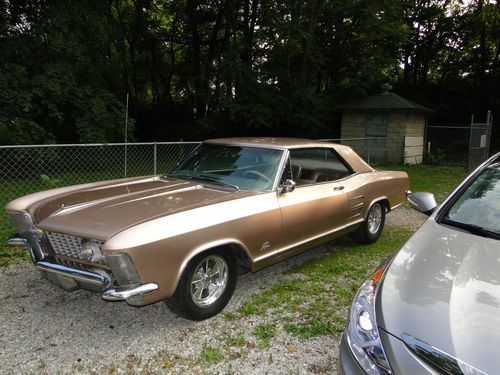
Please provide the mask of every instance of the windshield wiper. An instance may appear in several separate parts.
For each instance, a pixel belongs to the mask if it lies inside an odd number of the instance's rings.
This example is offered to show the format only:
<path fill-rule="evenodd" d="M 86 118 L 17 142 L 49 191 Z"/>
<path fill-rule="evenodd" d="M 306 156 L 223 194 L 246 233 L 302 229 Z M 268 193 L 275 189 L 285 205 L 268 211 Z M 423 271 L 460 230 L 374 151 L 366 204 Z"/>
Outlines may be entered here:
<path fill-rule="evenodd" d="M 166 174 L 165 174 L 161 177 L 170 177 L 179 179 L 183 179 L 192 180 L 193 178 L 193 176 L 187 174 L 177 173 L 168 173 Z"/>
<path fill-rule="evenodd" d="M 464 223 L 445 218 L 441 219 L 441 223 L 453 226 L 458 228 L 463 229 L 473 234 L 489 238 L 500 239 L 500 233 L 489 230 L 477 225 Z"/>
<path fill-rule="evenodd" d="M 193 179 L 204 181 L 206 181 L 214 184 L 232 188 L 232 189 L 237 190 L 239 190 L 239 187 L 236 185 L 231 184 L 217 180 L 217 179 L 210 176 L 204 175 L 196 175 L 194 176 L 189 176 Z"/>
<path fill-rule="evenodd" d="M 169 173 L 164 176 L 177 178 L 181 179 L 194 180 L 206 181 L 220 186 L 229 187 L 235 190 L 239 190 L 239 187 L 237 185 L 233 185 L 225 182 L 220 181 L 213 177 L 201 174 L 197 175 L 191 175 L 179 173 Z"/>

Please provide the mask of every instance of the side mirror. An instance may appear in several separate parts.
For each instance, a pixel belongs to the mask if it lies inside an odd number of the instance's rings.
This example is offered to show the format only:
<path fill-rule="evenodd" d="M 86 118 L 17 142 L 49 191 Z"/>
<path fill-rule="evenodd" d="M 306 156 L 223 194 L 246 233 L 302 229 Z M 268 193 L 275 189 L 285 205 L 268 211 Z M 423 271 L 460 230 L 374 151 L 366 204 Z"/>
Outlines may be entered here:
<path fill-rule="evenodd" d="M 416 210 L 430 216 L 437 206 L 434 195 L 432 193 L 424 192 L 411 192 L 411 191 L 407 193 L 407 200 L 411 207 Z"/>
<path fill-rule="evenodd" d="M 293 180 L 289 179 L 286 179 L 282 185 L 281 188 L 281 193 L 289 193 L 294 191 L 296 186 L 296 184 Z"/>

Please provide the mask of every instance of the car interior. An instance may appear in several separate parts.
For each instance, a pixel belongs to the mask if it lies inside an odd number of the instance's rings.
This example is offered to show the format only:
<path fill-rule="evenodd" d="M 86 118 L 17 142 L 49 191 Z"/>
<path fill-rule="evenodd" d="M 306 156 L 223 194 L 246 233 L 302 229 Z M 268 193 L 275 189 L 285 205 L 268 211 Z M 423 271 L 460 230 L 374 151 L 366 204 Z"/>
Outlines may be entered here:
<path fill-rule="evenodd" d="M 331 149 L 323 149 L 318 148 L 314 149 L 303 149 L 291 150 L 290 155 L 290 159 L 284 173 L 283 179 L 291 178 L 296 184 L 296 186 L 302 186 L 325 182 L 338 180 L 346 177 L 352 174 L 352 172 Z"/>

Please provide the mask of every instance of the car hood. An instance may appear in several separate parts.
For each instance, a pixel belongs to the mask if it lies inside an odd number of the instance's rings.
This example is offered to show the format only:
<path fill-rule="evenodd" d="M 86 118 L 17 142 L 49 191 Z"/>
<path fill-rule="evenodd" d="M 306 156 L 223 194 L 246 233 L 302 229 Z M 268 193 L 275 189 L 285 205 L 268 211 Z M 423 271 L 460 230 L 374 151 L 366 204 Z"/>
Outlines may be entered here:
<path fill-rule="evenodd" d="M 486 373 L 497 373 L 500 366 L 500 357 L 497 350 L 500 345 L 500 257 L 500 241 L 474 235 L 443 225 L 437 224 L 431 217 L 396 255 L 387 271 L 377 298 L 377 320 L 380 327 L 398 338 L 406 334 L 426 343 Z"/>
<path fill-rule="evenodd" d="M 105 241 L 118 232 L 149 220 L 183 211 L 204 205 L 212 204 L 250 195 L 250 192 L 229 190 L 213 185 L 206 185 L 190 181 L 154 177 L 101 186 L 90 187 L 67 193 L 58 195 L 42 201 L 30 210 L 33 214 L 39 228 L 45 231 L 62 233 Z"/>

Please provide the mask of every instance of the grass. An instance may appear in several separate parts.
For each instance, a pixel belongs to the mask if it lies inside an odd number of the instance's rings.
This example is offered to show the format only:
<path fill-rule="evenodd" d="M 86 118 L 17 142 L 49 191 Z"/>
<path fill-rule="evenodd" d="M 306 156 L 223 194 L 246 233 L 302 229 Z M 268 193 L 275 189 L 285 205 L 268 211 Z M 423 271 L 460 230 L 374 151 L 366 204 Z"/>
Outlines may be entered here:
<path fill-rule="evenodd" d="M 358 288 L 369 276 L 375 267 L 380 263 L 390 254 L 401 246 L 412 234 L 412 230 L 405 228 L 387 228 L 377 242 L 368 246 L 359 245 L 347 238 L 337 241 L 333 250 L 324 257 L 309 261 L 288 271 L 289 279 L 278 283 L 259 294 L 255 295 L 238 310 L 240 317 L 255 315 L 265 317 L 276 324 L 283 324 L 284 331 L 301 338 L 307 338 L 315 336 L 331 334 L 336 335 L 342 332 L 347 323 L 347 312 L 351 302 Z M 269 324 L 254 331 L 254 335 L 260 340 L 272 337 L 264 334 L 273 326 Z"/>
<path fill-rule="evenodd" d="M 388 165 L 379 168 L 386 170 L 398 170 L 408 172 L 410 183 L 410 189 L 413 191 L 422 191 L 434 193 L 436 198 L 437 202 L 442 202 L 444 199 L 469 173 L 466 168 L 453 166 L 441 166 L 419 165 L 412 166 Z"/>
<path fill-rule="evenodd" d="M 259 342 L 259 346 L 261 349 L 265 349 L 269 347 L 270 345 L 270 339 L 272 339 L 276 334 L 276 328 L 272 325 L 267 323 L 263 323 L 256 326 L 253 333 L 258 340 Z"/>
<path fill-rule="evenodd" d="M 225 335 L 225 346 L 229 348 L 230 347 L 244 347 L 246 343 L 245 337 L 244 337 L 243 333 L 241 333 L 235 336 L 229 335 Z"/>
<path fill-rule="evenodd" d="M 209 365 L 212 364 L 216 364 L 224 360 L 224 356 L 223 355 L 219 349 L 209 346 L 203 346 L 199 359 L 201 363 L 202 362 Z"/>

